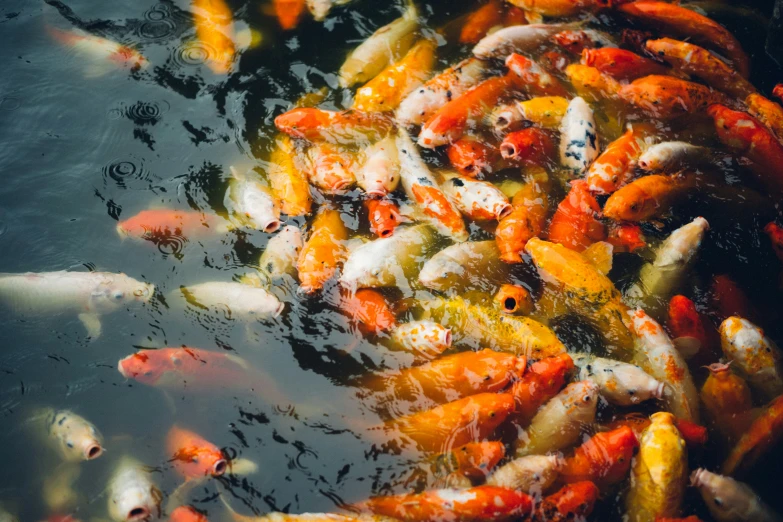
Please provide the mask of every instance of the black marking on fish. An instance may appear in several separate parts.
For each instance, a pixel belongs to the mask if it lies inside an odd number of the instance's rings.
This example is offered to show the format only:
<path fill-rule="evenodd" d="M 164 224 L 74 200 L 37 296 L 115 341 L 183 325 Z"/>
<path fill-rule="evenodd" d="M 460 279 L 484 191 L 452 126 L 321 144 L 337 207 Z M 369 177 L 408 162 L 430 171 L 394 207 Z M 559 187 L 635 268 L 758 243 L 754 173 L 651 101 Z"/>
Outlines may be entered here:
<path fill-rule="evenodd" d="M 458 178 L 453 178 L 452 177 L 451 182 L 454 186 L 460 187 L 464 187 L 465 185 L 464 181 Z"/>

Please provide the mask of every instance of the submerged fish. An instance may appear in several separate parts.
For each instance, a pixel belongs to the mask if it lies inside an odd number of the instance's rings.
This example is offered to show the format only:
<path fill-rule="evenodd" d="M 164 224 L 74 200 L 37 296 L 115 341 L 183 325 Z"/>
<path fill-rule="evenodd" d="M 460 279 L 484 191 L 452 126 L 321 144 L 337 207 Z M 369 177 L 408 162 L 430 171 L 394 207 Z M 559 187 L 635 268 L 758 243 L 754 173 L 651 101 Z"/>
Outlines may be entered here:
<path fill-rule="evenodd" d="M 46 29 L 50 35 L 61 43 L 68 46 L 90 58 L 98 60 L 105 60 L 120 66 L 129 65 L 134 68 L 145 68 L 149 65 L 149 61 L 135 49 L 101 37 L 89 34 L 77 29 L 66 31 L 47 25 Z M 114 69 L 103 67 L 101 63 L 92 65 L 88 71 L 89 76 L 99 76 L 107 73 Z"/>
<path fill-rule="evenodd" d="M 651 376 L 638 366 L 610 359 L 592 356 L 587 354 L 571 354 L 575 366 L 579 368 L 578 379 L 583 380 L 589 380 L 599 386 L 600 394 L 613 404 L 627 406 L 651 399 L 662 399 L 664 392 L 664 384 Z"/>
<path fill-rule="evenodd" d="M 187 479 L 192 479 L 207 476 L 221 476 L 227 471 L 228 464 L 223 452 L 216 446 L 195 433 L 181 428 L 175 425 L 169 430 L 166 440 L 166 450 L 175 469 Z"/>
<path fill-rule="evenodd" d="M 500 259 L 500 253 L 494 240 L 487 241 L 473 241 L 454 244 L 438 252 L 423 264 L 418 276 L 419 283 L 430 289 L 445 292 L 459 292 L 472 287 L 485 288 L 494 286 L 508 278 L 508 265 Z"/>
<path fill-rule="evenodd" d="M 487 485 L 510 488 L 527 493 L 537 493 L 545 490 L 554 483 L 564 462 L 560 455 L 529 455 L 524 457 L 514 459 L 495 470 L 486 480 Z"/>
<path fill-rule="evenodd" d="M 160 516 L 160 506 L 162 495 L 160 491 L 153 482 L 151 475 L 141 463 L 129 457 L 122 457 L 117 465 L 108 485 L 107 492 L 109 513 L 112 520 L 116 522 L 139 522 Z"/>
<path fill-rule="evenodd" d="M 306 294 L 312 294 L 322 289 L 324 285 L 335 273 L 344 260 L 346 255 L 345 242 L 348 238 L 348 231 L 344 224 L 339 211 L 328 207 L 322 207 L 311 224 L 308 236 L 303 246 L 297 261 L 298 276 L 301 284 L 299 289 Z"/>
<path fill-rule="evenodd" d="M 199 284 L 180 287 L 179 292 L 188 303 L 197 308 L 220 311 L 224 314 L 227 319 L 236 319 L 242 321 L 253 321 L 273 319 L 281 314 L 285 306 L 271 293 L 265 289 L 235 282 L 207 282 Z"/>
<path fill-rule="evenodd" d="M 691 485 L 699 489 L 703 499 L 714 519 L 719 522 L 742 522 L 746 521 L 763 522 L 779 522 L 782 518 L 762 501 L 750 487 L 729 477 L 710 472 L 700 467 L 691 474 Z"/>
<path fill-rule="evenodd" d="M 101 456 L 104 452 L 103 443 L 103 438 L 94 425 L 82 417 L 68 410 L 58 410 L 51 408 L 47 408 L 36 414 L 36 419 L 42 421 L 48 441 L 52 447 L 56 450 L 64 461 L 73 462 L 92 460 Z"/>
<path fill-rule="evenodd" d="M 599 146 L 596 126 L 592 110 L 585 100 L 579 96 L 571 100 L 565 115 L 562 119 L 560 125 L 561 138 L 560 145 L 560 159 L 562 166 L 570 170 L 574 177 L 580 177 L 598 156 Z"/>
<path fill-rule="evenodd" d="M 733 361 L 738 372 L 745 377 L 750 385 L 768 399 L 772 399 L 783 393 L 783 355 L 777 345 L 765 335 L 762 329 L 745 319 L 734 316 L 726 319 L 720 326 L 721 344 L 724 355 L 731 361 Z"/>
<path fill-rule="evenodd" d="M 267 187 L 247 175 L 239 175 L 233 167 L 231 168 L 232 176 L 224 200 L 224 204 L 234 218 L 240 224 L 269 233 L 277 231 L 282 224 L 280 217 L 280 208 Z"/>
<path fill-rule="evenodd" d="M 301 231 L 295 226 L 289 225 L 277 232 L 268 242 L 264 250 L 259 259 L 259 267 L 268 275 L 273 279 L 281 278 L 285 274 L 295 277 L 297 273 L 296 264 L 298 257 L 303 245 Z"/>
<path fill-rule="evenodd" d="M 143 211 L 117 224 L 117 231 L 120 237 L 131 237 L 154 241 L 174 236 L 182 237 L 186 239 L 214 236 L 222 234 L 228 231 L 230 227 L 223 219 L 216 215 L 192 211 L 185 211 L 169 209 L 153 209 Z"/>

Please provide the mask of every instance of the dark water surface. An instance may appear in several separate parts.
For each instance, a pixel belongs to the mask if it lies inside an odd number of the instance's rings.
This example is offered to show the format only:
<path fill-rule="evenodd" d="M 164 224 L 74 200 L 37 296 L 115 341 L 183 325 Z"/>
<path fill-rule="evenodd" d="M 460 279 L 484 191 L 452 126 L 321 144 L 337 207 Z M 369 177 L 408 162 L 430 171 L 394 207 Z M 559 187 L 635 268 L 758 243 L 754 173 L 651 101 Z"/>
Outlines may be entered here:
<path fill-rule="evenodd" d="M 336 73 L 347 52 L 378 27 L 399 16 L 399 3 L 360 0 L 336 9 L 323 25 L 306 18 L 295 31 L 282 33 L 262 2 L 230 2 L 237 30 L 251 28 L 262 36 L 260 45 L 242 51 L 230 75 L 216 75 L 203 63 L 211 50 L 197 47 L 189 1 L 3 0 L 0 11 L 0 272 L 75 270 L 119 271 L 156 285 L 161 297 L 184 285 L 210 281 L 228 281 L 250 270 L 269 237 L 262 233 L 233 232 L 211 242 L 171 240 L 157 246 L 121 239 L 115 231 L 116 223 L 148 208 L 194 209 L 225 214 L 223 199 L 230 165 L 249 169 L 267 158 L 273 143 L 272 119 L 303 94 L 328 86 L 327 109 L 350 105 L 351 91 L 338 88 Z M 0 335 L 0 502 L 19 514 L 22 521 L 43 519 L 49 514 L 40 499 L 41 481 L 52 473 L 57 460 L 28 435 L 23 422 L 33 408 L 47 405 L 72 409 L 93 422 L 106 437 L 107 455 L 84 464 L 76 487 L 83 497 L 75 514 L 81 519 L 106 518 L 105 487 L 116 459 L 127 453 L 153 467 L 158 485 L 168 494 L 181 483 L 164 454 L 164 436 L 175 422 L 224 447 L 229 454 L 253 460 L 261 468 L 257 474 L 211 481 L 195 489 L 189 501 L 215 519 L 225 517 L 217 495 L 222 490 L 243 513 L 333 511 L 341 502 L 354 502 L 375 494 L 403 492 L 418 480 L 405 459 L 380 452 L 352 432 L 344 417 L 368 424 L 378 422 L 355 396 L 354 383 L 368 371 L 394 365 L 388 354 L 364 339 L 337 310 L 337 291 L 331 283 L 321 297 L 301 301 L 289 287 L 275 290 L 287 307 L 280 319 L 248 328 L 190 309 L 183 312 L 158 296 L 147 306 L 103 316 L 103 336 L 88 343 L 81 324 L 72 316 L 24 320 L 3 314 Z M 780 342 L 778 265 L 760 229 L 775 213 L 728 203 L 723 208 L 713 200 L 706 206 L 697 202 L 673 218 L 674 225 L 704 214 L 714 226 L 705 243 L 691 294 L 699 296 L 714 273 L 730 273 L 770 319 L 763 325 Z M 295 409 L 276 408 L 253 396 L 170 394 L 126 380 L 117 372 L 117 361 L 138 349 L 184 345 L 235 353 L 271 375 Z M 762 50 L 771 5 L 747 2 L 733 11 L 708 2 L 699 3 L 736 32 L 754 60 L 754 83 L 766 92 L 783 77 Z M 46 27 L 74 28 L 137 47 L 151 63 L 140 71 L 95 60 L 53 39 Z M 473 2 L 430 0 L 419 3 L 426 28 L 434 29 L 468 10 Z M 769 502 L 781 507 L 778 476 L 771 472 L 753 481 Z M 591 333 L 565 322 L 557 330 L 573 346 Z M 613 275 L 622 284 L 639 264 L 621 258 Z M 342 207 L 358 228 L 358 207 L 345 197 Z M 467 48 L 448 47 L 440 65 L 466 54 Z M 618 519 L 622 510 L 608 501 L 602 520 Z"/>

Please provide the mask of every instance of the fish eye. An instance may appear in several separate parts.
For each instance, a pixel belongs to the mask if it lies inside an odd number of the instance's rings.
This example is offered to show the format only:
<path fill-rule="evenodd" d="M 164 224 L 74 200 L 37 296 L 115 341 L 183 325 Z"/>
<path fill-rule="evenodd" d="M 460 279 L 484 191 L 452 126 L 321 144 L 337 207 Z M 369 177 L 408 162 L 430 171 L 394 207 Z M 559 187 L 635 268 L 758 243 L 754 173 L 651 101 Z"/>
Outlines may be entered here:
<path fill-rule="evenodd" d="M 582 399 L 586 402 L 589 402 L 591 399 L 592 398 L 588 395 L 587 395 Z"/>
<path fill-rule="evenodd" d="M 629 207 L 632 213 L 633 212 L 638 212 L 639 208 L 639 207 L 638 203 L 634 203 Z"/>
<path fill-rule="evenodd" d="M 69 448 L 74 448 L 74 445 L 72 441 L 68 440 L 67 442 L 66 440 L 66 446 Z"/>
<path fill-rule="evenodd" d="M 380 269 L 376 267 L 371 270 L 371 275 L 374 276 L 378 276 L 380 273 Z"/>
<path fill-rule="evenodd" d="M 152 376 L 152 371 L 148 371 L 143 374 L 146 376 Z"/>
<path fill-rule="evenodd" d="M 181 360 L 179 357 L 172 355 L 170 358 L 172 363 L 176 366 L 180 365 L 181 364 Z"/>
<path fill-rule="evenodd" d="M 715 497 L 717 498 L 714 498 L 714 503 L 718 506 L 722 506 L 723 504 L 723 502 L 719 497 Z"/>
<path fill-rule="evenodd" d="M 120 291 L 118 291 L 113 294 L 113 298 L 116 300 L 120 300 L 123 299 L 124 295 L 124 293 Z"/>

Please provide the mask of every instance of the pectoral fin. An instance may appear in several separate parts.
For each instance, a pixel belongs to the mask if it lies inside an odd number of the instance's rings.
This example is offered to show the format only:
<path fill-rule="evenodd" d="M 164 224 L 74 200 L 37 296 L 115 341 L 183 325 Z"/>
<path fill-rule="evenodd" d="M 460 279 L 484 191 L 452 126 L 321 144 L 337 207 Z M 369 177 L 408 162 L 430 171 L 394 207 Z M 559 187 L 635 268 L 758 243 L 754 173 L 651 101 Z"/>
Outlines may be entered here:
<path fill-rule="evenodd" d="M 100 320 L 100 315 L 93 313 L 81 313 L 78 317 L 84 326 L 87 331 L 88 337 L 92 340 L 96 340 L 101 334 L 102 330 L 102 326 Z"/>
<path fill-rule="evenodd" d="M 602 241 L 591 245 L 581 253 L 586 258 L 604 275 L 611 271 L 613 258 L 613 247 L 611 244 Z"/>

